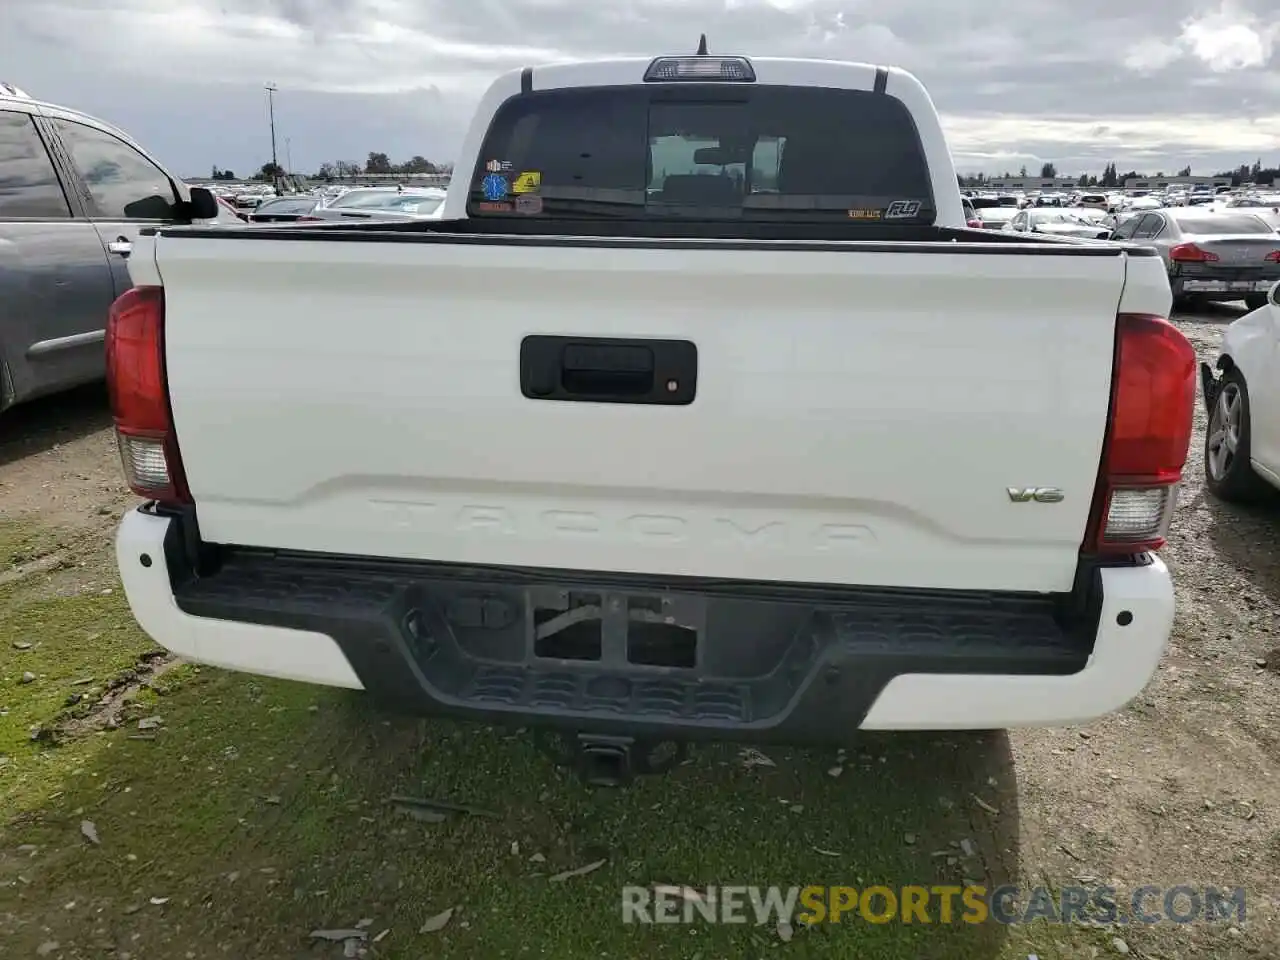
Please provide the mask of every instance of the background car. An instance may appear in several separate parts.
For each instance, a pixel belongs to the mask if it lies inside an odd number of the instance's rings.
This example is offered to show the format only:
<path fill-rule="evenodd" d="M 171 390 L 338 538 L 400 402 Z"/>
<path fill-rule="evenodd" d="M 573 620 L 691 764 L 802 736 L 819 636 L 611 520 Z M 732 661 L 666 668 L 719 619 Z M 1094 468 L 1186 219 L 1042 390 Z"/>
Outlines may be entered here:
<path fill-rule="evenodd" d="M 141 230 L 174 223 L 190 223 L 192 189 L 172 175 L 121 130 L 75 110 L 0 91 L 0 408 L 102 378 L 105 372 L 105 322 L 113 299 L 133 286 L 126 264 Z"/>
<path fill-rule="evenodd" d="M 1225 205 L 1224 209 L 1231 210 L 1243 210 L 1262 219 L 1275 229 L 1280 230 L 1280 195 L 1247 195 L 1231 199 Z"/>
<path fill-rule="evenodd" d="M 1257 309 L 1267 303 L 1267 293 L 1280 276 L 1280 236 L 1264 221 L 1250 213 L 1239 211 L 1216 212 L 1202 207 L 1180 207 L 1145 212 L 1122 221 L 1111 235 L 1113 239 L 1139 242 L 1156 248 L 1166 265 L 1175 302 L 1181 305 L 1193 300 L 1210 301 L 1244 300 L 1250 309 Z"/>
<path fill-rule="evenodd" d="M 1203 395 L 1208 415 L 1204 457 L 1206 487 L 1222 500 L 1244 502 L 1274 496 L 1280 485 L 1280 306 L 1273 286 L 1261 307 L 1231 324 L 1224 335 L 1222 349 L 1215 366 L 1201 365 Z"/>
<path fill-rule="evenodd" d="M 977 217 L 981 222 L 980 226 L 985 229 L 999 230 L 1018 213 L 1018 205 L 1016 199 L 1011 203 L 1005 202 L 1006 198 L 987 195 L 972 198 L 971 202 Z"/>
<path fill-rule="evenodd" d="M 1105 225 L 1072 208 L 1035 207 L 1019 211 L 1004 227 L 1004 231 L 1100 239 L 1109 238 L 1111 231 Z"/>
<path fill-rule="evenodd" d="M 308 215 L 308 219 L 325 220 L 360 219 L 420 219 L 431 218 L 443 204 L 446 195 L 445 191 L 435 188 L 413 188 L 376 187 L 372 188 L 359 188 L 348 191 L 324 206 L 318 206 Z"/>
<path fill-rule="evenodd" d="M 301 220 L 316 219 L 309 215 L 317 206 L 317 197 L 304 195 L 275 198 L 266 200 L 246 216 L 250 223 L 276 222 L 295 222 Z"/>

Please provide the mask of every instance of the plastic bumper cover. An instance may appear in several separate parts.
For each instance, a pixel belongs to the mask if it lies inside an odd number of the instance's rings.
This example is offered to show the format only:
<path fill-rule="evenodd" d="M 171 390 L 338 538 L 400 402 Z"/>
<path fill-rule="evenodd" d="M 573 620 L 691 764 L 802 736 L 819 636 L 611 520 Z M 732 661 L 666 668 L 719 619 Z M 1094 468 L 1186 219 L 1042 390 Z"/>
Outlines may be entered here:
<path fill-rule="evenodd" d="M 368 691 L 418 712 L 639 735 L 816 742 L 839 740 L 855 729 L 937 730 L 1046 726 L 1084 722 L 1118 709 L 1142 690 L 1155 671 L 1171 629 L 1175 602 L 1168 570 L 1157 557 L 1135 566 L 1100 568 L 1096 624 L 1087 638 L 1060 632 L 1035 599 L 961 603 L 917 597 L 854 604 L 721 599 L 674 593 L 721 671 L 668 669 L 567 661 L 482 655 L 486 638 L 521 632 L 519 605 L 502 597 L 539 594 L 523 580 L 485 584 L 408 574 L 280 563 L 268 555 L 201 580 L 188 577 L 174 519 L 139 510 L 125 516 L 118 532 L 117 556 L 129 604 L 141 627 L 159 643 L 183 658 L 233 670 Z M 770 626 L 784 636 L 771 654 L 732 677 L 734 659 L 749 660 Z"/>

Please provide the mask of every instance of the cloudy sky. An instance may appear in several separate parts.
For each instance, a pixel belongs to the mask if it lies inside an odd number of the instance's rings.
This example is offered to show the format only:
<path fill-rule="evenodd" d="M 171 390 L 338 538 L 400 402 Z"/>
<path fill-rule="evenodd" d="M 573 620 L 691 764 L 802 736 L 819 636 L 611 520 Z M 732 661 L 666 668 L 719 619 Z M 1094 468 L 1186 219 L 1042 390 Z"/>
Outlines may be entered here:
<path fill-rule="evenodd" d="M 517 0 L 0 0 L 0 77 L 40 98 L 74 106 L 120 125 L 183 176 L 202 174 L 215 164 L 246 173 L 271 158 L 264 82 L 275 82 L 279 159 L 307 171 L 327 160 L 360 160 L 372 149 L 402 160 L 413 154 L 450 160 L 475 101 L 493 75 L 512 67 L 566 59 L 691 51 L 704 30 L 714 51 L 859 60 L 901 65 L 921 76 L 941 110 L 959 169 L 997 172 L 1052 160 L 1064 174 L 1100 170 L 1104 163 L 1168 173 L 1188 162 L 1197 173 L 1253 161 L 1280 164 L 1280 0 L 1233 0 L 1217 7 L 1203 0 Z"/>

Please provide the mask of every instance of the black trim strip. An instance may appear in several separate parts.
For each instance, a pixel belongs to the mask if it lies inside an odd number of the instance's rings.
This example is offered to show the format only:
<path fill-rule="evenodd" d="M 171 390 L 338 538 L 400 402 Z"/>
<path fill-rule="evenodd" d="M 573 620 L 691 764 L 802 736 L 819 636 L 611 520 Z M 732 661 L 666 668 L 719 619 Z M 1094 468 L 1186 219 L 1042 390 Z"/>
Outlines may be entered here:
<path fill-rule="evenodd" d="M 155 235 L 173 239 L 272 240 L 436 244 L 529 247 L 551 247 L 632 249 L 737 250 L 799 252 L 894 253 L 938 254 L 1115 257 L 1125 254 L 1138 257 L 1158 257 L 1155 248 L 1074 244 L 1050 238 L 1033 243 L 997 241 L 981 235 L 983 231 L 954 231 L 956 240 L 912 241 L 802 241 L 608 237 L 503 234 L 411 233 L 385 230 L 363 231 L 344 224 L 342 229 L 254 227 L 250 229 L 189 227 L 157 229 Z M 962 234 L 965 242 L 957 242 Z"/>
<path fill-rule="evenodd" d="M 520 78 L 521 94 L 530 94 L 533 90 L 533 82 L 532 84 L 533 71 L 533 67 L 524 67 L 521 72 Z"/>
<path fill-rule="evenodd" d="M 216 576 L 216 566 L 228 563 L 279 564 L 302 569 L 329 571 L 351 576 L 414 579 L 453 578 L 503 584 L 554 585 L 569 581 L 589 581 L 615 589 L 639 591 L 651 590 L 695 592 L 715 597 L 735 597 L 828 603 L 838 600 L 879 601 L 941 601 L 985 605 L 1026 600 L 1064 600 L 1089 587 L 1089 582 L 1099 569 L 1149 566 L 1150 555 L 1093 557 L 1082 555 L 1072 589 L 1052 594 L 1028 591 L 884 586 L 736 579 L 667 574 L 660 575 L 561 568 L 539 568 L 376 557 L 262 547 L 201 544 L 218 557 L 215 568 L 196 571 L 205 576 Z M 146 515 L 173 516 L 183 526 L 196 521 L 192 507 L 178 513 L 147 503 L 137 509 Z M 175 583 L 183 577 L 175 570 Z"/>
<path fill-rule="evenodd" d="M 873 92 L 877 94 L 882 94 L 886 93 L 888 74 L 888 70 L 884 67 L 877 67 L 876 69 Z"/>

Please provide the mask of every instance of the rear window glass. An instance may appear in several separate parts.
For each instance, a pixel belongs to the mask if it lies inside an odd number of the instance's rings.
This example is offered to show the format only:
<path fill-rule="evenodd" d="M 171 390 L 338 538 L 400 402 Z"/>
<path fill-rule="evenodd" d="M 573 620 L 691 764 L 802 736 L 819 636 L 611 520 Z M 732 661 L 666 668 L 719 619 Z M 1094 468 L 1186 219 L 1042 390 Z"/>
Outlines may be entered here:
<path fill-rule="evenodd" d="M 1180 231 L 1187 235 L 1244 234 L 1274 234 L 1275 230 L 1264 221 L 1253 215 L 1242 214 L 1207 217 L 1197 217 L 1175 218 Z"/>
<path fill-rule="evenodd" d="M 429 213 L 439 206 L 443 198 L 432 195 L 427 195 L 386 191 L 361 194 L 351 193 L 330 204 L 330 208 L 343 208 L 394 210 L 408 212 Z"/>
<path fill-rule="evenodd" d="M 913 119 L 902 102 L 885 94 L 807 87 L 681 86 L 677 91 L 665 86 L 589 88 L 522 95 L 503 104 L 488 132 L 471 186 L 468 211 L 471 216 L 538 216 L 572 218 L 829 221 L 833 220 L 933 223 L 935 213 L 928 169 Z"/>
<path fill-rule="evenodd" d="M 315 198 L 296 199 L 290 198 L 289 199 L 269 200 L 259 206 L 257 210 L 258 213 L 287 214 L 309 212 L 316 204 Z"/>

